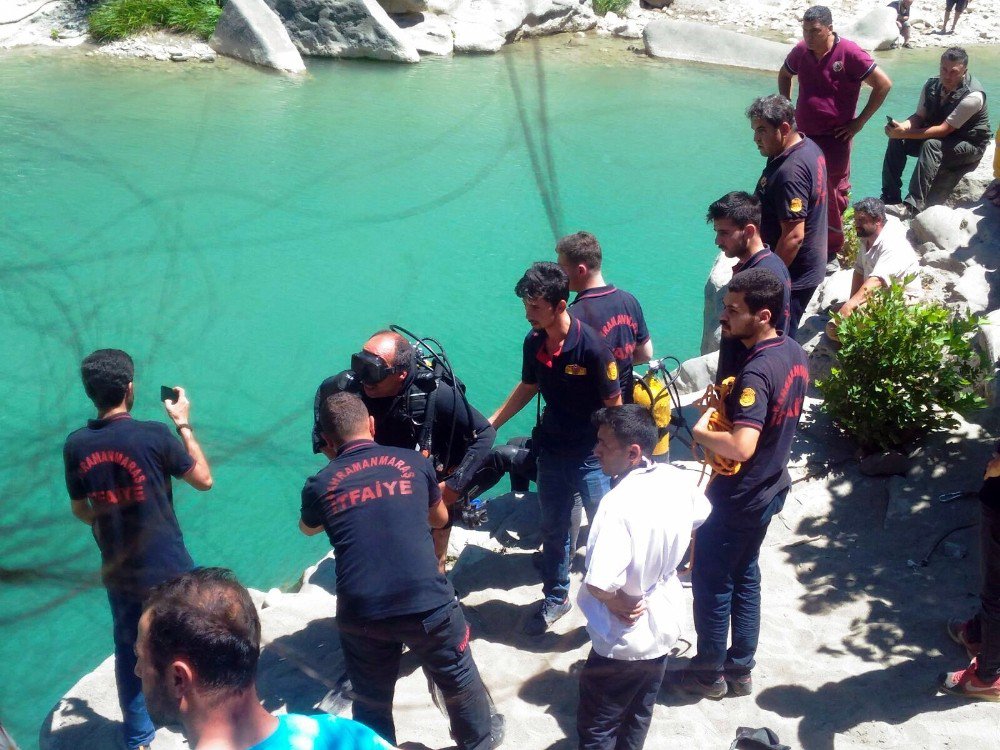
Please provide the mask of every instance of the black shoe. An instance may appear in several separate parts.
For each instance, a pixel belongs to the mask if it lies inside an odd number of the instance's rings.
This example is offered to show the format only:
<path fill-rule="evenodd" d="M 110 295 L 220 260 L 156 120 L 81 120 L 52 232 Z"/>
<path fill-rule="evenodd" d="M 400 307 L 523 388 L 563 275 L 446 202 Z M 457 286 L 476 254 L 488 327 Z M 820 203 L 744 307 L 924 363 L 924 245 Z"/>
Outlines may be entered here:
<path fill-rule="evenodd" d="M 497 713 L 492 713 L 490 720 L 490 747 L 493 749 L 500 747 L 504 741 L 505 733 L 505 718 L 503 714 Z"/>
<path fill-rule="evenodd" d="M 522 631 L 526 634 L 535 636 L 541 635 L 548 631 L 549 627 L 573 608 L 568 598 L 561 603 L 554 603 L 544 600 L 535 615 L 528 622 Z"/>
<path fill-rule="evenodd" d="M 739 674 L 724 673 L 724 678 L 727 685 L 728 694 L 735 696 L 747 696 L 752 694 L 753 690 L 753 685 L 751 673 Z"/>
<path fill-rule="evenodd" d="M 722 674 L 717 674 L 713 681 L 705 683 L 699 675 L 703 674 L 710 675 L 707 673 L 689 670 L 684 670 L 681 675 L 678 685 L 682 691 L 716 700 L 720 699 L 726 695 L 728 691 L 727 683 Z"/>

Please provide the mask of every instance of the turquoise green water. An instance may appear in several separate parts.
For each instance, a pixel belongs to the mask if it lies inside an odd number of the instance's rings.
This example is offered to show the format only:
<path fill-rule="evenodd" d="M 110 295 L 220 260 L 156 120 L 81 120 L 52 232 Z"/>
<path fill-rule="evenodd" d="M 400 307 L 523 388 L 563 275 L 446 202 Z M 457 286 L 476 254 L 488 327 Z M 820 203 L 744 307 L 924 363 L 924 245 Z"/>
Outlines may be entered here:
<path fill-rule="evenodd" d="M 99 556 L 90 534 L 70 516 L 61 476 L 63 437 L 92 414 L 77 377 L 78 360 L 96 347 L 128 349 L 137 360 L 137 417 L 160 418 L 159 384 L 184 384 L 194 403 L 192 419 L 215 470 L 216 488 L 202 496 L 183 486 L 177 493 L 178 514 L 196 561 L 233 567 L 247 584 L 260 588 L 288 584 L 326 550 L 322 538 L 304 539 L 296 530 L 299 488 L 319 464 L 308 448 L 313 388 L 323 377 L 342 368 L 368 333 L 393 321 L 442 340 L 480 410 L 490 413 L 516 381 L 525 322 L 511 287 L 530 261 L 552 258 L 553 230 L 537 185 L 544 185 L 559 233 L 587 228 L 602 239 L 608 279 L 634 292 L 643 303 L 658 351 L 684 358 L 699 353 L 702 286 L 715 252 L 703 216 L 707 204 L 727 190 L 752 187 L 762 166 L 742 112 L 754 96 L 773 90 L 772 76 L 648 61 L 591 40 L 589 49 L 568 48 L 564 39 L 543 43 L 540 64 L 527 44 L 493 57 L 430 60 L 415 67 L 314 61 L 308 79 L 296 83 L 236 65 L 144 65 L 70 56 L 8 55 L 0 59 L 0 325 L 5 343 L 0 372 L 4 393 L 0 547 L 0 720 L 29 748 L 47 711 L 75 680 L 111 652 L 110 617 L 95 572 Z M 907 115 L 934 60 L 926 56 L 885 60 L 897 83 L 885 112 Z M 855 195 L 876 193 L 884 139 L 878 127 L 862 132 L 855 151 Z M 977 68 L 988 89 L 1000 89 L 1000 58 Z M 501 437 L 523 432 L 532 417 L 523 414 Z M 540 165 L 537 179 L 524 128 Z"/>

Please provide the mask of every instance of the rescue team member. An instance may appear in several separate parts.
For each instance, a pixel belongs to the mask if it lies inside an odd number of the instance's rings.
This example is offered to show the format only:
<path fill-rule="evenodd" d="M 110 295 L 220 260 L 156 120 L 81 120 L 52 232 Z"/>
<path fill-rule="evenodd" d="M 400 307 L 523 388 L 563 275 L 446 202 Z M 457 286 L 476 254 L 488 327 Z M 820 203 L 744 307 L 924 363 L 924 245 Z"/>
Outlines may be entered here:
<path fill-rule="evenodd" d="M 134 402 L 134 364 L 128 353 L 113 348 L 95 351 L 82 360 L 81 373 L 85 392 L 97 409 L 97 418 L 69 435 L 64 446 L 65 478 L 74 516 L 91 527 L 102 556 L 102 577 L 112 614 L 116 682 L 124 723 L 124 742 L 130 750 L 149 746 L 155 734 L 135 671 L 135 641 L 144 598 L 154 586 L 193 568 L 173 507 L 171 477 L 181 478 L 197 490 L 210 490 L 212 483 L 211 469 L 189 423 L 190 403 L 183 388 L 176 388 L 177 400 L 163 402 L 182 442 L 178 441 L 162 423 L 132 420 L 130 412 Z"/>
<path fill-rule="evenodd" d="M 768 270 L 756 268 L 737 274 L 730 282 L 721 319 L 723 336 L 739 339 L 749 352 L 725 406 L 733 430 L 727 432 L 708 429 L 713 409 L 708 409 L 692 430 L 696 441 L 719 456 L 743 463 L 738 472 L 730 476 L 714 475 L 705 492 L 713 508 L 706 522 L 699 528 L 692 577 L 697 653 L 681 680 L 683 690 L 717 699 L 729 692 L 744 696 L 753 691 L 751 675 L 760 629 L 760 586 L 759 551 L 772 517 L 782 509 L 790 484 L 787 462 L 808 385 L 807 359 L 797 342 L 777 332 L 773 324 L 783 300 L 783 284 Z M 731 625 L 731 647 L 727 650 Z"/>
<path fill-rule="evenodd" d="M 715 244 L 727 257 L 737 261 L 733 268 L 733 275 L 752 268 L 765 268 L 775 274 L 782 282 L 784 289 L 783 306 L 774 323 L 776 330 L 784 332 L 786 326 L 790 301 L 791 282 L 786 265 L 762 241 L 760 236 L 761 216 L 761 204 L 756 197 L 741 191 L 732 191 L 709 205 L 706 221 L 712 223 L 715 234 Z M 747 350 L 738 339 L 721 337 L 716 382 L 721 383 L 725 378 L 736 375 L 742 366 Z"/>
<path fill-rule="evenodd" d="M 155 588 L 148 598 L 139 624 L 136 673 L 141 680 L 150 714 L 161 725 L 180 725 L 189 745 L 196 750 L 214 748 L 238 750 L 391 750 L 391 746 L 363 724 L 326 714 L 310 716 L 289 713 L 276 718 L 261 706 L 255 682 L 260 649 L 261 628 L 259 618 L 248 591 L 238 582 L 232 572 L 221 568 L 200 568 Z"/>
<path fill-rule="evenodd" d="M 376 333 L 364 344 L 361 352 L 352 356 L 352 368 L 324 381 L 318 389 L 314 403 L 313 450 L 334 458 L 334 452 L 322 440 L 319 414 L 325 398 L 333 393 L 346 390 L 358 394 L 375 420 L 375 441 L 381 445 L 413 449 L 426 439 L 428 443 L 445 506 L 450 508 L 467 488 L 476 472 L 489 457 L 497 433 L 484 416 L 469 404 L 460 385 L 449 378 L 436 376 L 434 371 L 418 362 L 415 349 L 404 337 L 392 331 L 384 330 Z M 451 524 L 433 531 L 434 547 L 440 571 L 444 572 Z M 433 410 L 428 407 L 432 398 L 434 403 Z"/>
<path fill-rule="evenodd" d="M 610 485 L 593 453 L 597 429 L 590 423 L 591 415 L 600 407 L 622 404 L 617 368 L 613 355 L 599 333 L 568 312 L 569 283 L 566 273 L 555 263 L 541 262 L 533 264 L 516 284 L 515 293 L 522 300 L 531 329 L 523 343 L 521 380 L 489 420 L 498 429 L 540 393 L 546 404 L 532 438 L 538 453 L 536 482 L 541 513 L 542 553 L 541 565 L 543 600 L 524 630 L 530 635 L 540 635 L 571 609 L 569 590 L 570 538 L 572 510 L 577 499 L 587 508 L 595 508 Z"/>
<path fill-rule="evenodd" d="M 842 216 L 849 203 L 851 166 L 850 161 L 853 140 L 883 104 L 892 86 L 891 80 L 876 64 L 871 55 L 853 42 L 834 33 L 830 8 L 818 4 L 805 11 L 802 23 L 802 38 L 787 56 L 778 74 L 778 92 L 787 99 L 791 99 L 792 78 L 797 76 L 798 84 L 795 117 L 798 129 L 819 147 L 825 158 L 827 170 L 828 221 L 827 272 L 839 270 L 836 260 L 844 241 Z M 855 117 L 862 84 L 872 89 L 867 102 L 861 113 Z"/>
<path fill-rule="evenodd" d="M 795 114 L 790 101 L 781 95 L 769 95 L 755 100 L 747 110 L 758 151 L 768 159 L 755 193 L 761 201 L 762 213 L 761 238 L 787 266 L 791 282 L 791 294 L 786 336 L 794 338 L 802 313 L 825 274 L 827 259 L 827 180 L 825 159 L 817 145 L 797 131 Z"/>
<path fill-rule="evenodd" d="M 632 403 L 633 365 L 648 362 L 653 354 L 653 345 L 641 307 L 633 295 L 606 283 L 602 273 L 602 249 L 595 236 L 587 232 L 578 232 L 560 239 L 556 245 L 557 261 L 568 277 L 570 291 L 578 294 L 569 306 L 571 313 L 603 336 L 615 357 L 623 403 Z"/>
<path fill-rule="evenodd" d="M 469 630 L 451 584 L 438 569 L 429 529 L 446 525 L 448 516 L 431 462 L 414 450 L 377 445 L 373 440 L 376 425 L 360 396 L 342 391 L 324 399 L 319 416 L 323 439 L 337 454 L 324 469 L 307 481 L 302 492 L 300 530 L 309 536 L 326 531 L 336 556 L 337 621 L 347 674 L 354 688 L 353 716 L 393 744 L 397 744 L 391 706 L 404 644 L 415 654 L 444 696 L 453 738 L 461 750 L 486 750 L 492 746 L 489 701 L 469 647 Z"/>
<path fill-rule="evenodd" d="M 708 502 L 696 485 L 698 474 L 651 460 L 659 433 L 649 411 L 635 404 L 598 410 L 592 417 L 599 430 L 595 451 L 605 474 L 615 478 L 615 485 L 602 500 L 588 538 L 586 575 L 577 600 L 585 616 L 593 647 L 580 674 L 580 696 L 577 719 L 580 750 L 637 750 L 643 746 L 665 670 L 667 655 L 680 635 L 678 624 L 687 605 L 676 573 L 693 530 L 708 515 Z"/>
<path fill-rule="evenodd" d="M 939 76 L 928 79 L 924 85 L 916 111 L 901 123 L 891 119 L 884 129 L 889 138 L 883 162 L 881 199 L 890 213 L 906 219 L 925 209 L 933 191 L 939 202 L 949 195 L 962 176 L 961 166 L 974 169 L 984 154 L 992 135 L 985 92 L 980 82 L 968 73 L 968 54 L 958 46 L 946 50 L 940 58 Z M 902 175 L 909 156 L 917 156 L 917 161 L 908 184 L 908 196 L 901 202 Z"/>

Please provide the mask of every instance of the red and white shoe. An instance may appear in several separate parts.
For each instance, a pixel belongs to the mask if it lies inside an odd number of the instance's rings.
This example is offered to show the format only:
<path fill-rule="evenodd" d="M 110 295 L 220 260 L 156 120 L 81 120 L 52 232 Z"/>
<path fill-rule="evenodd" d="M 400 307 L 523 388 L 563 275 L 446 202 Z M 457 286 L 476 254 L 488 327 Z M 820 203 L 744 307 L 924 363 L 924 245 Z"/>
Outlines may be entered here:
<path fill-rule="evenodd" d="M 950 638 L 956 643 L 964 647 L 970 659 L 974 659 L 979 653 L 981 649 L 981 643 L 973 641 L 969 638 L 969 621 L 958 619 L 952 619 L 947 622 L 947 631 Z"/>
<path fill-rule="evenodd" d="M 991 682 L 985 682 L 976 675 L 977 662 L 974 658 L 970 665 L 965 670 L 942 674 L 938 690 L 943 692 L 967 698 L 996 702 L 1000 702 L 1000 676 Z"/>

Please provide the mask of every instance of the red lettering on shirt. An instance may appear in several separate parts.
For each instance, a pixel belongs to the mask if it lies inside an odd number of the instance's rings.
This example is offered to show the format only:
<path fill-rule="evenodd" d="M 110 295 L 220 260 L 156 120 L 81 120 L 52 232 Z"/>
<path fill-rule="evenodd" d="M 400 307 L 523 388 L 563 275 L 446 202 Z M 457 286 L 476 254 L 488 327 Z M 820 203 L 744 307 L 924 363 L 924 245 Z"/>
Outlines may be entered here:
<path fill-rule="evenodd" d="M 781 424 L 787 419 L 797 419 L 801 414 L 804 396 L 808 385 L 808 370 L 804 365 L 796 364 L 789 372 L 776 400 L 775 404 L 771 411 L 770 426 L 777 426 Z M 790 399 L 792 387 L 797 383 L 801 383 L 801 391 Z"/>
<path fill-rule="evenodd" d="M 607 338 L 612 329 L 619 326 L 626 326 L 632 329 L 634 335 L 638 333 L 638 325 L 631 315 L 625 313 L 621 313 L 611 317 L 609 320 L 602 325 L 600 332 L 604 338 Z"/>
<path fill-rule="evenodd" d="M 142 502 L 146 499 L 145 488 L 147 480 L 144 473 L 132 457 L 120 451 L 106 450 L 92 453 L 83 459 L 78 466 L 80 477 L 84 476 L 97 467 L 106 464 L 112 464 L 122 467 L 128 474 L 132 485 L 92 491 L 86 494 L 93 503 L 117 505 L 129 502 Z"/>

